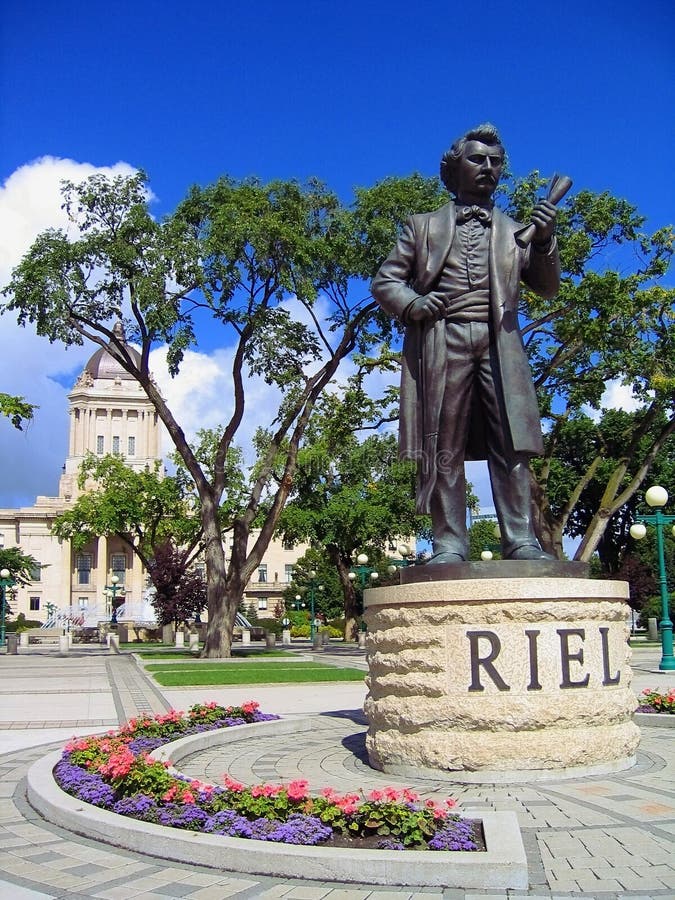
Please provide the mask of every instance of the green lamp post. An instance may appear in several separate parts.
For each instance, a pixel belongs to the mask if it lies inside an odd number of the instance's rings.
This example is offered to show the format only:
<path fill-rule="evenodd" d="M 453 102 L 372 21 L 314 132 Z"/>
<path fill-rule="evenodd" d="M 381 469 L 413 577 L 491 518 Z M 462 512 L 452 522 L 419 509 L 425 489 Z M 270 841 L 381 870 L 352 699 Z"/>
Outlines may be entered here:
<path fill-rule="evenodd" d="M 105 590 L 111 594 L 111 599 L 112 613 L 110 621 L 111 625 L 117 625 L 117 611 L 115 603 L 117 592 L 120 588 L 119 583 L 119 577 L 113 574 L 110 580 L 111 584 L 105 586 Z"/>
<path fill-rule="evenodd" d="M 369 580 L 372 584 L 379 578 L 379 574 L 374 567 L 368 566 L 369 558 L 365 553 L 359 553 L 356 558 L 356 565 L 353 565 L 348 577 L 353 582 L 358 577 L 362 589 L 365 588 Z"/>
<path fill-rule="evenodd" d="M 409 546 L 405 544 L 400 544 L 397 549 L 401 559 L 394 559 L 390 560 L 386 570 L 389 575 L 394 575 L 398 569 L 407 567 L 414 563 L 414 553 Z"/>
<path fill-rule="evenodd" d="M 0 647 L 6 646 L 6 616 L 7 610 L 6 595 L 7 589 L 13 587 L 16 582 L 11 576 L 8 568 L 3 568 L 0 572 L 1 604 L 0 615 Z"/>
<path fill-rule="evenodd" d="M 659 570 L 660 591 L 662 610 L 662 618 L 659 624 L 661 633 L 662 657 L 658 668 L 663 671 L 675 671 L 675 657 L 673 653 L 673 625 L 669 613 L 669 598 L 665 562 L 665 554 L 663 530 L 666 525 L 675 522 L 675 515 L 665 515 L 662 510 L 668 500 L 668 493 L 662 486 L 653 486 L 646 491 L 645 498 L 647 504 L 654 509 L 654 515 L 636 515 L 637 523 L 631 526 L 630 533 L 634 539 L 639 540 L 646 536 L 647 530 L 644 523 L 651 524 L 656 527 L 657 551 Z M 675 525 L 671 531 L 675 537 Z"/>

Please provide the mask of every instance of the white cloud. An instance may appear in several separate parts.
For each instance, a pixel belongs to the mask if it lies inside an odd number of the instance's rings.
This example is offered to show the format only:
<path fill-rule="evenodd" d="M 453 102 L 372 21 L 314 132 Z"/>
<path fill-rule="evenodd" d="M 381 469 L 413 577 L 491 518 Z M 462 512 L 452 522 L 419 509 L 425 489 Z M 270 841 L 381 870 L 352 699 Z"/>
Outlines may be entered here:
<path fill-rule="evenodd" d="M 210 429 L 226 423 L 233 412 L 233 385 L 232 376 L 233 348 L 218 348 L 209 354 L 192 351 L 186 352 L 178 374 L 174 379 L 169 375 L 166 365 L 166 347 L 153 350 L 150 357 L 150 369 L 174 417 L 190 441 L 201 428 Z M 244 419 L 234 442 L 243 449 L 247 461 L 251 462 L 253 457 L 252 438 L 257 427 L 270 427 L 277 413 L 279 404 L 279 393 L 277 389 L 266 384 L 262 378 L 255 376 L 246 379 L 245 388 L 246 405 Z M 163 453 L 173 452 L 173 445 L 168 434 L 163 434 Z"/>
<path fill-rule="evenodd" d="M 597 423 L 601 418 L 603 410 L 612 409 L 621 409 L 627 412 L 633 412 L 641 408 L 645 404 L 635 396 L 631 387 L 622 383 L 621 381 L 617 379 L 606 383 L 605 391 L 603 392 L 600 403 L 600 410 L 596 410 L 589 407 L 584 408 L 585 413 Z"/>
<path fill-rule="evenodd" d="M 31 505 L 38 494 L 52 495 L 56 493 L 60 471 L 67 453 L 68 421 L 67 395 L 71 384 L 95 348 L 89 345 L 67 349 L 60 344 L 50 344 L 46 338 L 38 337 L 32 327 L 20 328 L 13 314 L 8 313 L 0 318 L 0 391 L 20 395 L 40 407 L 33 422 L 22 432 L 16 431 L 7 420 L 0 418 L 0 506 Z M 135 170 L 125 162 L 109 167 L 99 167 L 66 159 L 43 157 L 16 170 L 0 188 L 0 285 L 6 285 L 14 268 L 40 232 L 50 227 L 72 229 L 61 207 L 60 182 L 65 179 L 77 182 L 97 172 L 113 175 L 131 175 Z"/>

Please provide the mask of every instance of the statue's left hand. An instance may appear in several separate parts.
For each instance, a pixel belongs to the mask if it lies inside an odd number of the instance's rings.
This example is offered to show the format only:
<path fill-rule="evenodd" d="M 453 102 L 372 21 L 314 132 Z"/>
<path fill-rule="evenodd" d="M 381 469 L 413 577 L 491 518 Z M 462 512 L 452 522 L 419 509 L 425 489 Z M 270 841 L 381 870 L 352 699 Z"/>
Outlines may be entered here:
<path fill-rule="evenodd" d="M 532 223 L 535 227 L 535 234 L 533 240 L 534 244 L 543 245 L 549 243 L 552 238 L 555 231 L 555 221 L 557 213 L 556 207 L 552 203 L 547 200 L 541 200 L 535 206 L 532 212 L 531 219 Z"/>

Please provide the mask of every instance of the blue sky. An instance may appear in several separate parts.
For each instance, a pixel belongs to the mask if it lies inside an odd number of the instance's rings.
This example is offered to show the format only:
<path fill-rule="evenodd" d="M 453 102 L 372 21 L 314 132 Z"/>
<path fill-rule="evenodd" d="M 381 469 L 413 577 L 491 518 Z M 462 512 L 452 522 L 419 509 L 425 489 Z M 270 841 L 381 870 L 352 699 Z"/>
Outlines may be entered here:
<path fill-rule="evenodd" d="M 271 179 L 319 177 L 348 201 L 354 186 L 371 184 L 389 175 L 436 174 L 440 156 L 454 138 L 473 125 L 489 119 L 500 128 L 514 172 L 568 173 L 578 189 L 608 190 L 638 205 L 652 230 L 675 221 L 672 160 L 675 135 L 675 6 L 667 0 L 647 2 L 485 2 L 478 4 L 443 2 L 270 2 L 130 2 L 5 0 L 0 37 L 0 276 L 3 284 L 31 236 L 51 222 L 53 184 L 84 167 L 134 166 L 148 171 L 158 214 L 171 211 L 192 183 L 208 183 L 223 174 Z M 66 449 L 66 382 L 91 354 L 91 348 L 67 353 L 19 331 L 5 316 L 0 322 L 0 341 L 12 351 L 0 354 L 0 389 L 24 394 L 42 405 L 37 420 L 24 435 L 0 422 L 0 453 L 15 463 L 0 467 L 0 506 L 32 502 L 35 494 L 53 494 Z M 49 166 L 36 162 L 46 156 L 55 158 Z"/>

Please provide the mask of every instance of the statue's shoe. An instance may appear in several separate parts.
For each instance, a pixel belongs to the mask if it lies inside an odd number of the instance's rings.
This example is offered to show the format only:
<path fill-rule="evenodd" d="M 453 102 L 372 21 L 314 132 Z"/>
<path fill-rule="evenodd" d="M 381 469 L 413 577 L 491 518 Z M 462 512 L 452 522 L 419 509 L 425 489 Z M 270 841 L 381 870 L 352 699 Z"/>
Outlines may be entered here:
<path fill-rule="evenodd" d="M 447 551 L 440 551 L 432 556 L 428 561 L 427 565 L 458 563 L 465 562 L 465 558 L 458 553 Z"/>
<path fill-rule="evenodd" d="M 555 557 L 547 553 L 537 546 L 533 545 L 524 545 L 516 549 L 506 558 L 510 560 L 555 560 Z"/>

